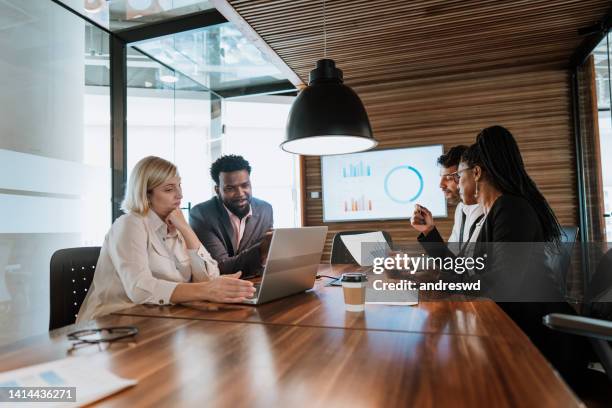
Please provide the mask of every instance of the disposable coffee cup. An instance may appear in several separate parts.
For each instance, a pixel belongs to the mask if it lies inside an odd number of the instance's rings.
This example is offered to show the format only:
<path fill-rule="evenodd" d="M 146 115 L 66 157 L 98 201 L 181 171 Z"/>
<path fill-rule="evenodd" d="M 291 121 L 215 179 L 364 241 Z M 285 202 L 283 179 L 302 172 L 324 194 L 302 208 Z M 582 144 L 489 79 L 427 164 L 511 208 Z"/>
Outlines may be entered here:
<path fill-rule="evenodd" d="M 346 311 L 355 312 L 363 312 L 365 309 L 365 305 L 366 283 L 367 279 L 365 273 L 344 273 L 341 280 L 343 289 L 345 307 Z"/>

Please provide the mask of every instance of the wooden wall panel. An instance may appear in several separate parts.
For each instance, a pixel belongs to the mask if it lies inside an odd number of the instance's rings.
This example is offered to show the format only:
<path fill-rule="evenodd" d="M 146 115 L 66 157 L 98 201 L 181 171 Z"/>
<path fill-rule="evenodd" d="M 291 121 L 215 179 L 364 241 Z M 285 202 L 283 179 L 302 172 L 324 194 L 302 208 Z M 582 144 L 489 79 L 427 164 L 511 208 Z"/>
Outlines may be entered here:
<path fill-rule="evenodd" d="M 442 143 L 446 149 L 457 144 L 471 144 L 481 128 L 495 124 L 506 126 L 516 137 L 529 173 L 547 198 L 562 224 L 577 225 L 577 206 L 574 145 L 571 116 L 570 85 L 568 74 L 564 69 L 531 72 L 503 73 L 490 72 L 481 78 L 448 81 L 443 77 L 433 81 L 382 84 L 355 88 L 366 106 L 380 148 L 406 147 Z M 410 226 L 408 220 L 391 221 L 327 223 L 330 229 L 324 255 L 326 261 L 329 256 L 331 239 L 337 231 L 357 229 L 384 229 L 390 233 L 395 243 L 402 244 L 415 242 L 417 234 Z M 321 191 L 320 159 L 309 157 L 305 159 L 305 184 L 307 194 L 305 204 L 305 225 L 322 225 L 322 199 L 309 199 L 309 192 Z M 447 238 L 452 227 L 454 208 L 448 207 L 449 218 L 436 220 L 441 234 Z"/>

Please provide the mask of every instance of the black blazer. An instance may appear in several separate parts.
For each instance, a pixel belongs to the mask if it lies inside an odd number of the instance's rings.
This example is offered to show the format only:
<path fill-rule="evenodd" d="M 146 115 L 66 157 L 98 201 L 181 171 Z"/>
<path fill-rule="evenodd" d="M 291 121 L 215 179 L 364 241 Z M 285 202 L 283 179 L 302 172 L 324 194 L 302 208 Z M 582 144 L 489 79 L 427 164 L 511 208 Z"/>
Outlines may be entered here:
<path fill-rule="evenodd" d="M 221 200 L 216 196 L 193 207 L 190 212 L 189 223 L 203 245 L 217 262 L 221 273 L 228 274 L 243 271 L 242 277 L 251 277 L 261 272 L 263 268 L 261 264 L 259 246 L 264 234 L 273 227 L 273 210 L 271 204 L 253 197 L 251 201 L 252 216 L 247 219 L 244 234 L 239 247 L 236 247 L 235 236 L 228 214 Z"/>
<path fill-rule="evenodd" d="M 496 200 L 487 216 L 479 234 L 475 256 L 479 256 L 486 250 L 488 256 L 486 271 L 483 275 L 483 284 L 494 298 L 501 293 L 511 295 L 512 301 L 497 303 L 528 336 L 544 355 L 570 384 L 575 384 L 580 378 L 586 365 L 584 351 L 588 349 L 585 341 L 572 335 L 552 331 L 543 325 L 542 317 L 550 313 L 560 313 L 575 314 L 573 308 L 565 302 L 564 289 L 557 280 L 544 251 L 544 235 L 542 225 L 535 211 L 525 198 L 504 194 Z"/>
<path fill-rule="evenodd" d="M 478 236 L 473 253 L 475 257 L 486 256 L 486 268 L 480 277 L 485 295 L 498 301 L 523 302 L 551 302 L 564 301 L 563 287 L 551 267 L 549 255 L 554 248 L 551 243 L 544 242 L 544 232 L 541 222 L 531 204 L 523 197 L 503 194 L 495 202 L 488 213 Z"/>
<path fill-rule="evenodd" d="M 479 234 L 477 242 L 544 242 L 543 229 L 535 211 L 526 199 L 522 197 L 506 194 L 502 194 L 495 202 L 489 212 Z"/>

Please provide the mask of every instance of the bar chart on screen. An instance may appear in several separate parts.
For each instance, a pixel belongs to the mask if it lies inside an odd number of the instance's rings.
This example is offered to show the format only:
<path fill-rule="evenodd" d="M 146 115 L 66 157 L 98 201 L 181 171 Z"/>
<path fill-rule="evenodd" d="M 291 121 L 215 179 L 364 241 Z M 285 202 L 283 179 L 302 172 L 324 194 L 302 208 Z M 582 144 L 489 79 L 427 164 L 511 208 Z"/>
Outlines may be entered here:
<path fill-rule="evenodd" d="M 344 201 L 344 212 L 369 211 L 373 211 L 372 200 L 367 198 L 364 194 L 359 197 L 349 199 Z"/>
<path fill-rule="evenodd" d="M 371 166 L 368 164 L 364 164 L 363 160 L 355 163 L 350 163 L 342 167 L 342 178 L 353 177 L 370 177 L 372 174 Z"/>

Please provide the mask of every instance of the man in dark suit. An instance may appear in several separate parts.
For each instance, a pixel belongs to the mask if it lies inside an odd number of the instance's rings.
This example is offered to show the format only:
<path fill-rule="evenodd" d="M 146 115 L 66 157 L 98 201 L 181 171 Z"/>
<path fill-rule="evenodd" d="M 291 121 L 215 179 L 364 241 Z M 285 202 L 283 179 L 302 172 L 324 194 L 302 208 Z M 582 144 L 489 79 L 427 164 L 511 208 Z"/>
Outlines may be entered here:
<path fill-rule="evenodd" d="M 210 173 L 215 183 L 216 196 L 193 207 L 190 213 L 189 222 L 199 239 L 217 262 L 221 273 L 226 274 L 242 271 L 242 277 L 251 277 L 261 273 L 266 260 L 271 240 L 273 223 L 273 209 L 269 203 L 252 197 L 252 191 L 250 179 L 251 168 L 248 162 L 241 156 L 227 155 L 216 160 L 211 167 Z"/>

